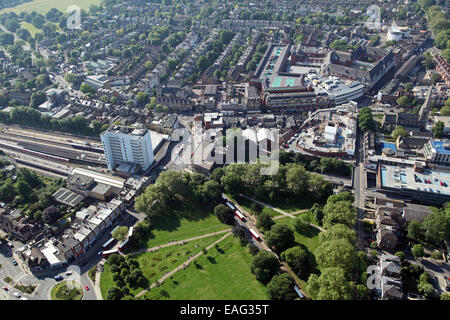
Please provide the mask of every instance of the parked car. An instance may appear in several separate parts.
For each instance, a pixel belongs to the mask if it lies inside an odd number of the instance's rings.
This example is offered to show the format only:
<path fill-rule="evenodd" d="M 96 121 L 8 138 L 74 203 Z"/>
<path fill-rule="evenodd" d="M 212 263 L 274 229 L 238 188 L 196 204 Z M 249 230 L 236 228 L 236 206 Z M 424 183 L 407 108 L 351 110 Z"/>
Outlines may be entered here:
<path fill-rule="evenodd" d="M 16 260 L 13 260 L 12 262 L 14 266 L 17 266 L 18 264 Z"/>
<path fill-rule="evenodd" d="M 68 275 L 72 275 L 73 273 L 70 269 L 68 272 L 67 270 L 65 274 Z"/>
<path fill-rule="evenodd" d="M 89 288 L 87 284 L 85 287 L 86 291 L 89 291 Z"/>
<path fill-rule="evenodd" d="M 14 292 L 13 295 L 18 298 L 22 297 L 21 296 L 18 292 Z"/>
<path fill-rule="evenodd" d="M 6 291 L 8 291 L 9 290 L 7 286 L 3 286 L 2 289 Z"/>
<path fill-rule="evenodd" d="M 64 278 L 60 275 L 58 275 L 53 278 L 57 281 L 60 281 Z"/>

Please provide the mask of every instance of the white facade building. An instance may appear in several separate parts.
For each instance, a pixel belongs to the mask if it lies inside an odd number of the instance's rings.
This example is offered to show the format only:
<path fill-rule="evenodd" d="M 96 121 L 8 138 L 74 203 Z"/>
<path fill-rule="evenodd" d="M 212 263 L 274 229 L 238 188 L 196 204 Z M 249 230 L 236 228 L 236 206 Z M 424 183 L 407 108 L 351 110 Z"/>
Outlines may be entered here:
<path fill-rule="evenodd" d="M 154 161 L 154 157 L 150 133 L 147 129 L 139 129 L 121 126 L 115 126 L 112 128 L 102 133 L 101 138 L 109 170 L 112 170 L 123 164 L 130 164 L 139 165 L 142 170 L 147 170 Z"/>

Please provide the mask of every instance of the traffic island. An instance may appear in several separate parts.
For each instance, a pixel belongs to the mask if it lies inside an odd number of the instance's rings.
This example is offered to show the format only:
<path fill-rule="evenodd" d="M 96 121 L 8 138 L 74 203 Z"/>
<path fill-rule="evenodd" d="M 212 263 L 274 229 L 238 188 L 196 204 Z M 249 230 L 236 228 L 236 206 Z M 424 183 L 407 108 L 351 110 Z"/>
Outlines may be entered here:
<path fill-rule="evenodd" d="M 56 284 L 52 289 L 51 292 L 51 296 L 52 300 L 81 300 L 83 297 L 83 292 L 82 288 L 80 284 L 74 281 L 70 282 L 66 280 Z"/>

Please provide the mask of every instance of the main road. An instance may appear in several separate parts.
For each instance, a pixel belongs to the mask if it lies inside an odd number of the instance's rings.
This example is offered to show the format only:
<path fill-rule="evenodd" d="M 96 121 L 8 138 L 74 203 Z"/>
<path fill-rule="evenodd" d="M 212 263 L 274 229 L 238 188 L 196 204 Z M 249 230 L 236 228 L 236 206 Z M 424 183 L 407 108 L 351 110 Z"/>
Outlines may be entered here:
<path fill-rule="evenodd" d="M 364 191 L 366 187 L 365 171 L 364 166 L 364 148 L 363 131 L 362 133 L 358 127 L 357 132 L 357 137 L 356 141 L 355 150 L 359 150 L 355 154 L 356 159 L 356 164 L 353 169 L 353 180 L 354 196 L 355 200 L 354 204 L 357 211 L 356 230 L 358 245 L 360 249 L 363 249 L 363 242 L 364 230 L 363 226 L 364 212 L 364 205 L 365 201 L 364 196 Z"/>

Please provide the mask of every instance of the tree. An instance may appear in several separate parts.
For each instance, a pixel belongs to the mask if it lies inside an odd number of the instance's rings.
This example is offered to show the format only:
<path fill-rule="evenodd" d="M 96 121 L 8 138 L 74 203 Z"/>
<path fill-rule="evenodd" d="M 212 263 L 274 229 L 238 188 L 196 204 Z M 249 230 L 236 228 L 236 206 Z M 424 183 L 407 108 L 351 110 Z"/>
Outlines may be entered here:
<path fill-rule="evenodd" d="M 422 225 L 425 232 L 425 239 L 430 242 L 436 245 L 442 245 L 442 241 L 450 237 L 450 225 L 449 220 L 444 213 L 440 212 L 433 212 L 426 217 Z"/>
<path fill-rule="evenodd" d="M 27 200 L 30 198 L 32 189 L 28 183 L 22 180 L 18 180 L 15 184 L 14 186 L 15 186 L 17 194 L 23 198 L 23 199 Z"/>
<path fill-rule="evenodd" d="M 432 128 L 433 135 L 437 138 L 442 138 L 444 135 L 444 130 L 445 126 L 444 122 L 440 121 L 437 121 Z"/>
<path fill-rule="evenodd" d="M 346 280 L 345 271 L 341 268 L 336 267 L 332 268 L 326 268 L 322 270 L 320 277 L 315 274 L 311 274 L 308 280 L 307 285 L 307 289 L 311 296 L 315 300 L 348 300 L 352 299 L 352 287 L 350 283 Z"/>
<path fill-rule="evenodd" d="M 36 108 L 40 105 L 45 102 L 47 98 L 45 93 L 41 91 L 39 91 L 34 93 L 33 93 L 30 98 L 30 106 L 34 108 Z"/>
<path fill-rule="evenodd" d="M 278 274 L 273 277 L 267 285 L 267 292 L 271 300 L 293 300 L 298 296 L 294 290 L 295 283 L 290 275 L 286 273 L 282 274 Z"/>
<path fill-rule="evenodd" d="M 262 206 L 258 203 L 257 202 L 253 202 L 251 206 L 250 207 L 251 211 L 256 215 L 259 215 L 263 210 Z"/>
<path fill-rule="evenodd" d="M 308 190 L 309 192 L 315 200 L 319 201 L 327 199 L 329 196 L 333 194 L 333 185 L 328 181 L 321 176 L 321 175 L 314 173 L 310 175 L 308 182 Z"/>
<path fill-rule="evenodd" d="M 443 259 L 442 254 L 441 252 L 437 251 L 433 251 L 431 254 L 431 258 L 434 260 L 441 260 Z"/>
<path fill-rule="evenodd" d="M 119 300 L 122 298 L 123 294 L 121 290 L 117 287 L 111 287 L 113 288 L 109 288 L 107 292 L 107 296 L 106 299 L 109 300 Z"/>
<path fill-rule="evenodd" d="M 432 285 L 429 282 L 429 276 L 427 272 L 425 272 L 421 274 L 419 278 L 419 283 L 417 286 L 419 293 L 423 294 L 426 298 L 431 298 L 431 297 L 434 293 L 434 289 Z"/>
<path fill-rule="evenodd" d="M 361 298 L 367 297 L 368 293 L 368 289 L 366 285 L 359 284 L 358 283 L 356 287 L 357 295 L 360 299 Z"/>
<path fill-rule="evenodd" d="M 331 202 L 326 204 L 323 210 L 324 216 L 323 223 L 324 229 L 329 229 L 332 225 L 337 224 L 343 224 L 351 228 L 354 225 L 356 217 L 356 210 L 350 201 L 338 201 L 336 202 Z"/>
<path fill-rule="evenodd" d="M 253 258 L 251 265 L 251 272 L 255 275 L 257 280 L 266 285 L 278 271 L 279 271 L 280 267 L 279 263 L 276 257 L 271 253 L 267 251 L 259 251 Z"/>
<path fill-rule="evenodd" d="M 127 226 L 120 226 L 112 233 L 112 237 L 118 240 L 119 241 L 123 241 L 127 236 L 129 231 Z"/>
<path fill-rule="evenodd" d="M 80 81 L 79 77 L 75 74 L 71 72 L 69 72 L 65 74 L 64 79 L 68 82 L 73 85 L 77 85 L 81 82 Z"/>
<path fill-rule="evenodd" d="M 58 219 L 62 216 L 61 211 L 59 208 L 60 207 L 51 206 L 43 210 L 43 218 L 44 222 L 48 224 L 52 224 Z"/>
<path fill-rule="evenodd" d="M 310 226 L 308 222 L 304 221 L 302 218 L 298 218 L 294 220 L 294 228 L 296 232 L 303 235 L 307 235 L 308 234 L 310 230 Z"/>
<path fill-rule="evenodd" d="M 450 300 L 450 293 L 442 293 L 440 297 L 440 300 Z"/>
<path fill-rule="evenodd" d="M 400 136 L 405 137 L 403 136 L 407 136 L 407 132 L 406 131 L 403 127 L 398 125 L 393 131 L 392 134 L 393 139 L 398 140 L 396 139 Z"/>
<path fill-rule="evenodd" d="M 355 245 L 356 243 L 356 235 L 355 231 L 351 229 L 347 226 L 342 224 L 336 224 L 332 226 L 330 226 L 332 227 L 326 231 L 328 232 L 323 232 L 319 233 L 319 243 L 322 244 L 327 241 L 331 241 L 340 239 L 344 239 L 346 240 L 351 244 Z"/>
<path fill-rule="evenodd" d="M 221 195 L 221 188 L 219 183 L 214 180 L 208 180 L 201 186 L 200 190 L 202 198 L 204 203 L 211 204 L 215 204 L 220 201 Z"/>
<path fill-rule="evenodd" d="M 418 242 L 423 238 L 423 230 L 422 225 L 420 222 L 416 221 L 412 221 L 408 224 L 408 228 L 407 238 L 413 241 Z"/>
<path fill-rule="evenodd" d="M 358 260 L 356 252 L 355 247 L 351 244 L 345 239 L 338 239 L 324 242 L 316 249 L 315 254 L 316 260 L 319 267 L 321 269 L 337 267 L 341 268 L 345 271 L 347 275 L 352 275 L 358 268 Z"/>
<path fill-rule="evenodd" d="M 209 64 L 209 63 L 208 59 L 204 56 L 202 54 L 197 61 L 197 66 L 200 72 L 202 73 L 208 68 Z"/>
<path fill-rule="evenodd" d="M 246 234 L 243 228 L 239 225 L 234 225 L 232 228 L 232 232 L 234 236 L 234 237 L 238 238 L 241 242 L 241 244 L 245 243 L 246 241 Z"/>
<path fill-rule="evenodd" d="M 296 195 L 300 195 L 304 194 L 308 187 L 308 174 L 303 166 L 299 165 L 295 165 L 288 168 L 286 174 L 286 184 L 288 189 L 292 191 Z"/>
<path fill-rule="evenodd" d="M 138 92 L 137 97 L 137 101 L 140 106 L 141 104 L 141 106 L 146 104 L 149 98 L 149 94 L 144 92 Z"/>
<path fill-rule="evenodd" d="M 168 72 L 170 72 L 174 71 L 177 65 L 177 62 L 175 60 L 171 59 L 170 58 L 167 62 L 167 68 Z"/>
<path fill-rule="evenodd" d="M 265 212 L 260 212 L 262 213 L 258 215 L 257 222 L 257 227 L 266 230 L 266 231 L 271 229 L 274 224 L 275 224 L 273 220 L 269 214 Z"/>
<path fill-rule="evenodd" d="M 399 257 L 401 262 L 403 262 L 405 260 L 406 256 L 406 255 L 403 251 L 399 251 L 395 253 L 395 256 Z"/>
<path fill-rule="evenodd" d="M 214 213 L 219 220 L 220 221 L 225 224 L 232 225 L 234 224 L 234 213 L 229 207 L 222 204 L 220 204 L 214 208 Z"/>
<path fill-rule="evenodd" d="M 222 185 L 227 193 L 232 194 L 230 195 L 235 196 L 239 195 L 239 194 L 242 189 L 242 179 L 236 174 L 232 173 L 224 175 L 221 179 Z"/>
<path fill-rule="evenodd" d="M 290 248 L 281 253 L 281 257 L 301 279 L 307 279 L 309 275 L 314 269 L 314 258 L 311 253 L 305 247 L 299 246 L 294 247 Z"/>
<path fill-rule="evenodd" d="M 277 252 L 281 252 L 291 247 L 295 244 L 295 239 L 293 230 L 288 227 L 287 225 L 283 224 L 276 224 L 271 230 L 267 232 L 266 237 L 266 241 L 268 246 L 272 248 Z"/>
<path fill-rule="evenodd" d="M 13 201 L 17 194 L 16 191 L 16 189 L 13 184 L 10 178 L 7 181 L 3 183 L 3 184 L 0 188 L 0 200 L 4 202 L 9 203 L 12 201 Z"/>
<path fill-rule="evenodd" d="M 424 250 L 422 245 L 421 244 L 417 244 L 413 246 L 411 250 L 414 257 L 419 258 L 424 256 Z"/>
<path fill-rule="evenodd" d="M 358 124 L 360 128 L 364 131 L 375 131 L 376 129 L 376 124 L 371 112 L 371 109 L 367 107 L 363 107 L 359 112 L 358 119 Z"/>
<path fill-rule="evenodd" d="M 95 94 L 94 93 L 96 92 L 95 88 L 90 85 L 86 83 L 83 83 L 80 87 L 80 91 L 86 94 L 89 93 Z"/>

